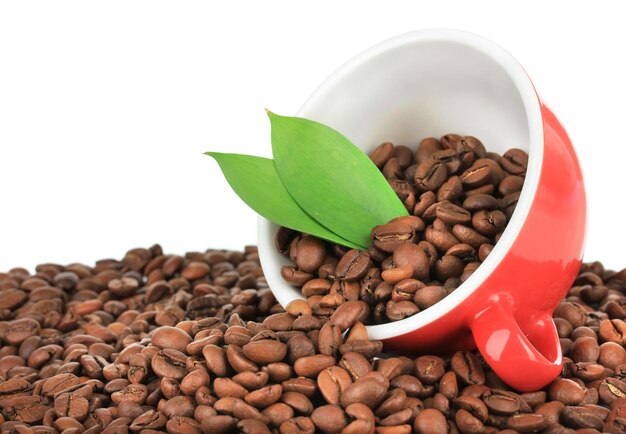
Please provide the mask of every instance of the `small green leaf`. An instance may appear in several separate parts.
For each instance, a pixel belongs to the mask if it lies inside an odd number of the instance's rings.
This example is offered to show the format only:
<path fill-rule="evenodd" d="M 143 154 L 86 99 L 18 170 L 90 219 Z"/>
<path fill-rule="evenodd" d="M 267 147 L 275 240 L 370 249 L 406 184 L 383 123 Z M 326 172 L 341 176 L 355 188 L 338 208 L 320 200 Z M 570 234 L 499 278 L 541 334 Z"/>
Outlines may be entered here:
<path fill-rule="evenodd" d="M 357 249 L 366 250 L 363 246 L 346 240 L 329 230 L 316 221 L 301 208 L 293 199 L 282 184 L 271 159 L 245 155 L 210 152 L 205 153 L 214 158 L 218 163 L 225 177 L 233 189 L 242 200 L 256 212 L 274 223 L 302 232 L 322 238 L 338 244 Z"/>
<path fill-rule="evenodd" d="M 337 131 L 320 123 L 302 118 L 281 116 L 268 112 L 272 127 L 271 133 L 274 162 L 281 180 L 289 193 L 302 208 L 317 221 L 338 235 L 359 245 L 367 245 L 370 240 L 370 231 L 375 226 L 383 224 L 396 217 L 408 215 L 404 206 L 380 171 L 371 161 L 367 155 Z"/>

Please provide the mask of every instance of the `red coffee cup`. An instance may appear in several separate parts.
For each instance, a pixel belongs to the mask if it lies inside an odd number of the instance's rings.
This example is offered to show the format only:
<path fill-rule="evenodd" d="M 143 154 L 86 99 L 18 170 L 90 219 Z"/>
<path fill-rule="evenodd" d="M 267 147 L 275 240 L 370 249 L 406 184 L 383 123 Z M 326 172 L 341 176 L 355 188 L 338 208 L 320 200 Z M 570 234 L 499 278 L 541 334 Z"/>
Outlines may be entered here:
<path fill-rule="evenodd" d="M 505 231 L 489 256 L 469 279 L 439 303 L 405 320 L 367 327 L 370 338 L 382 340 L 386 350 L 416 354 L 430 352 L 446 354 L 477 347 L 491 368 L 509 385 L 520 391 L 532 391 L 542 388 L 558 376 L 562 368 L 562 353 L 552 314 L 574 280 L 581 264 L 585 232 L 586 204 L 582 176 L 574 150 L 564 129 L 541 101 L 524 69 L 509 53 L 494 43 L 470 33 L 448 30 L 426 30 L 402 35 L 370 48 L 345 64 L 320 86 L 297 114 L 324 123 L 340 131 L 367 153 L 384 141 L 415 146 L 421 138 L 454 132 L 479 137 L 488 150 L 502 153 L 513 146 L 528 151 L 529 159 L 525 182 L 514 213 Z M 268 282 L 279 302 L 284 306 L 296 298 L 302 298 L 300 292 L 283 281 L 279 270 L 288 260 L 275 251 L 273 240 L 277 226 L 260 217 L 258 226 L 260 259 Z"/>

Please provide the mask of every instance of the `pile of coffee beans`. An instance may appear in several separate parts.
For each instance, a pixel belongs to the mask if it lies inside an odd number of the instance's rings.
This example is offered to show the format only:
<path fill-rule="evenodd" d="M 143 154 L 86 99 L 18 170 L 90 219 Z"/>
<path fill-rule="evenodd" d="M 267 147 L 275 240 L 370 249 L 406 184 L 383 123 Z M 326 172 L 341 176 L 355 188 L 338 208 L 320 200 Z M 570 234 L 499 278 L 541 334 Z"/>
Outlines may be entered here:
<path fill-rule="evenodd" d="M 99 260 L 94 266 L 42 264 L 33 273 L 18 267 L 0 275 L 0 433 L 122 434 L 127 433 L 221 434 L 226 433 L 325 433 L 360 434 L 541 432 L 552 433 L 626 432 L 626 270 L 615 273 L 596 263 L 585 265 L 569 293 L 554 314 L 566 360 L 562 375 L 545 389 L 531 393 L 514 393 L 487 367 L 477 352 L 459 352 L 451 356 L 422 355 L 418 357 L 383 354 L 381 342 L 369 341 L 365 325 L 367 304 L 359 300 L 345 301 L 328 316 L 316 316 L 312 305 L 301 299 L 281 309 L 267 287 L 254 246 L 239 252 L 211 250 L 178 256 L 164 254 L 159 246 L 129 251 L 122 260 Z"/>
<path fill-rule="evenodd" d="M 484 145 L 476 137 L 447 134 L 440 139 L 424 138 L 414 154 L 408 147 L 382 143 L 369 157 L 382 172 L 411 215 L 397 218 L 383 225 L 373 228 L 368 251 L 350 250 L 308 235 L 281 228 L 276 238 L 277 250 L 291 258 L 293 266 L 284 266 L 280 273 L 288 283 L 299 287 L 318 315 L 328 314 L 344 301 L 364 300 L 370 309 L 367 324 L 401 320 L 433 305 L 453 291 L 473 273 L 489 254 L 499 239 L 514 211 L 524 182 L 529 155 L 520 149 L 510 149 L 502 155 L 486 151 Z"/>

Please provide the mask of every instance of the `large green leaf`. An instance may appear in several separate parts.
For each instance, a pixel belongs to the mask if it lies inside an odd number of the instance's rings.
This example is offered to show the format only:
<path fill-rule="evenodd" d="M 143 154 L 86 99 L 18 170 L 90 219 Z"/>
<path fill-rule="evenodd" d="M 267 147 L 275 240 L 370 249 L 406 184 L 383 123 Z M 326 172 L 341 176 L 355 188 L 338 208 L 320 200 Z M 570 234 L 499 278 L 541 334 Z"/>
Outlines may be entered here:
<path fill-rule="evenodd" d="M 212 156 L 218 163 L 225 177 L 235 192 L 243 201 L 260 215 L 277 224 L 352 248 L 365 249 L 362 245 L 348 241 L 329 230 L 316 221 L 297 204 L 284 187 L 271 159 L 245 155 L 210 152 L 205 153 Z"/>
<path fill-rule="evenodd" d="M 383 224 L 396 217 L 408 214 L 404 206 L 380 171 L 372 162 L 367 155 L 341 134 L 333 129 L 317 122 L 301 118 L 281 116 L 268 112 L 272 126 L 271 134 L 274 162 L 281 180 L 288 192 L 303 209 L 317 221 L 338 235 L 359 245 L 367 245 L 370 240 L 370 231 L 375 226 Z"/>

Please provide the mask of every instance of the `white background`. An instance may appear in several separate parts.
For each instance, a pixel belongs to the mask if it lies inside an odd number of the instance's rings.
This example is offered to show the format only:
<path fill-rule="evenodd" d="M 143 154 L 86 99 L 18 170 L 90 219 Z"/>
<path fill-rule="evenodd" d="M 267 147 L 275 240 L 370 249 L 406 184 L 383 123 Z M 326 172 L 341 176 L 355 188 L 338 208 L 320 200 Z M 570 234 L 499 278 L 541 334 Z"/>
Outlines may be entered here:
<path fill-rule="evenodd" d="M 18 265 L 32 268 L 41 261 L 92 263 L 103 256 L 120 258 L 128 248 L 161 243 L 167 252 L 178 253 L 210 247 L 239 248 L 256 242 L 256 216 L 231 192 L 213 160 L 200 154 L 208 150 L 270 155 L 269 128 L 264 106 L 282 114 L 294 114 L 317 85 L 347 59 L 379 41 L 404 32 L 431 27 L 459 28 L 482 34 L 507 48 L 525 66 L 540 94 L 560 118 L 574 142 L 586 176 L 589 216 L 586 260 L 601 260 L 614 269 L 626 267 L 626 257 L 620 257 L 624 236 L 624 193 L 626 93 L 624 53 L 626 42 L 625 10 L 618 1 L 588 2 L 562 1 L 536 2 L 330 1 L 298 2 L 290 1 L 172 2 L 128 1 L 2 2 L 0 6 L 0 271 Z"/>

